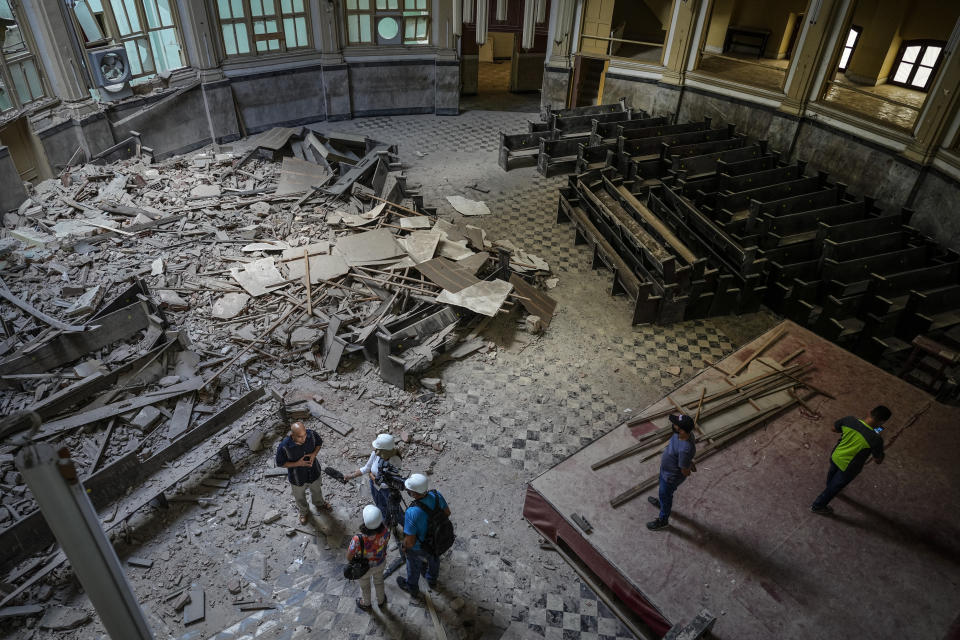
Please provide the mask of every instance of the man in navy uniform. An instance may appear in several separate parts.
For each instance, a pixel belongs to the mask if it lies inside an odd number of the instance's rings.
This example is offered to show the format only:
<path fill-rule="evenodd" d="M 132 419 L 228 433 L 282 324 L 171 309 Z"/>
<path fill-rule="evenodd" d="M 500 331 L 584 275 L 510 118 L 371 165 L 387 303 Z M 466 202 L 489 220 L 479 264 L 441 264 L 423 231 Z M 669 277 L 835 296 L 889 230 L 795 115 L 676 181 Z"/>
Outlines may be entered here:
<path fill-rule="evenodd" d="M 646 524 L 647 528 L 653 532 L 667 527 L 672 507 L 674 492 L 696 468 L 694 460 L 696 449 L 693 438 L 694 421 L 690 416 L 683 414 L 675 414 L 668 416 L 674 432 L 662 456 L 659 478 L 659 499 L 649 496 L 648 501 L 660 510 L 658 518 Z"/>

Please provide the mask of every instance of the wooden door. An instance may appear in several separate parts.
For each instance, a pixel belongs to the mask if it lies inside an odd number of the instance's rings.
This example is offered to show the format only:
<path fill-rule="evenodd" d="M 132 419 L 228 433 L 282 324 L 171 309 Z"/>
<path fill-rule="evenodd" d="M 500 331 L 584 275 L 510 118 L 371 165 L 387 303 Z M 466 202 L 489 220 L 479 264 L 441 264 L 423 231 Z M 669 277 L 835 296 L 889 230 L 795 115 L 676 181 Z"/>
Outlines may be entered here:
<path fill-rule="evenodd" d="M 14 164 L 23 181 L 32 181 L 40 177 L 39 164 L 30 135 L 27 128 L 27 119 L 23 117 L 13 121 L 0 130 L 0 143 L 8 148 Z"/>
<path fill-rule="evenodd" d="M 601 104 L 603 84 L 609 59 L 577 55 L 574 62 L 573 79 L 571 86 L 569 102 L 569 107 L 588 106 Z"/>
<path fill-rule="evenodd" d="M 601 56 L 608 54 L 611 29 L 612 19 L 616 0 L 586 0 L 583 11 L 583 23 L 580 50 L 584 55 Z M 592 39 L 587 36 L 596 36 L 605 39 L 601 40 Z"/>

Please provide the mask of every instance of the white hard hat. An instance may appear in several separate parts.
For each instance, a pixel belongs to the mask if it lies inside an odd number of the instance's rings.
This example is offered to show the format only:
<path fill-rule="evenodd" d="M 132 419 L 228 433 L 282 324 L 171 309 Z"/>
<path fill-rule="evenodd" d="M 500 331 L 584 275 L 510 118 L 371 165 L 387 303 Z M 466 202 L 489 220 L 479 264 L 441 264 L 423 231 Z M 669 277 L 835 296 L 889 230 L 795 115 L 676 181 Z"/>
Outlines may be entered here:
<path fill-rule="evenodd" d="M 377 529 L 382 523 L 383 519 L 381 510 L 377 506 L 370 504 L 372 505 L 366 505 L 363 510 L 363 517 L 364 525 L 369 529 Z"/>
<path fill-rule="evenodd" d="M 372 443 L 373 449 L 391 451 L 395 449 L 395 440 L 393 436 L 389 434 L 379 434 L 376 439 Z"/>
<path fill-rule="evenodd" d="M 415 473 L 405 480 L 405 488 L 415 493 L 426 493 L 428 490 L 428 479 L 424 474 Z"/>

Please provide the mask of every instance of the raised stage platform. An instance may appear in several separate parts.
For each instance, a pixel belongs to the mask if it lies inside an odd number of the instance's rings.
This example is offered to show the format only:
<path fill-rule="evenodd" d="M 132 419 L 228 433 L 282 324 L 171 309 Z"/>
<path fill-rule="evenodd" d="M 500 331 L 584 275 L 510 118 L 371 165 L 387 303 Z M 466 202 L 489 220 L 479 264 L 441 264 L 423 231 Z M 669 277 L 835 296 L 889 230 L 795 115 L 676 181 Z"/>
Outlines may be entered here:
<path fill-rule="evenodd" d="M 930 396 L 791 322 L 784 322 L 716 365 L 732 372 L 780 327 L 787 332 L 761 356 L 766 362 L 779 361 L 804 349 L 791 363 L 813 362 L 815 369 L 804 378 L 833 396 L 816 395 L 788 409 L 707 457 L 676 493 L 670 528 L 650 533 L 644 524 L 658 515 L 645 496 L 656 495 L 656 486 L 616 509 L 610 499 L 658 473 L 659 454 L 641 462 L 647 451 L 593 471 L 591 465 L 637 443 L 640 436 L 666 424 L 665 419 L 624 423 L 535 479 L 528 487 L 523 516 L 608 598 L 614 599 L 626 618 L 646 624 L 650 637 L 661 637 L 673 623 L 690 621 L 704 607 L 718 617 L 711 637 L 738 640 L 769 638 L 802 640 L 848 638 L 941 640 L 956 637 L 960 591 L 960 409 L 933 402 Z M 867 464 L 860 476 L 832 502 L 836 515 L 823 517 L 809 512 L 809 505 L 824 487 L 830 452 L 837 439 L 831 424 L 844 415 L 864 416 L 876 404 L 887 404 L 894 413 L 884 432 L 887 455 L 883 465 Z M 681 402 L 725 383 L 723 374 L 710 367 L 669 394 Z M 647 415 L 673 407 L 666 398 L 634 415 Z M 570 516 L 576 512 L 592 523 L 593 531 L 587 535 Z"/>

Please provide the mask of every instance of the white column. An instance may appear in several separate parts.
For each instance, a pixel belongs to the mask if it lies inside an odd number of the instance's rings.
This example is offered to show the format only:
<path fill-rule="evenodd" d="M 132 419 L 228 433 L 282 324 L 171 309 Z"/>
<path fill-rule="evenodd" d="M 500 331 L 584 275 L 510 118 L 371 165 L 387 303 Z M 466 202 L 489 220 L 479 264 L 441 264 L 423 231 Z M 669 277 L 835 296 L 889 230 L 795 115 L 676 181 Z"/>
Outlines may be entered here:
<path fill-rule="evenodd" d="M 535 24 L 536 20 L 537 0 L 524 0 L 524 5 L 522 29 L 522 40 L 521 44 L 522 48 L 528 50 L 534 47 Z"/>
<path fill-rule="evenodd" d="M 79 479 L 73 460 L 59 456 L 52 445 L 42 443 L 28 445 L 17 455 L 16 464 L 36 501 L 47 523 L 68 559 L 75 574 L 98 614 L 105 630 L 111 638 L 135 640 L 153 640 L 153 635 L 114 550 Z"/>
<path fill-rule="evenodd" d="M 477 10 L 476 17 L 476 40 L 478 45 L 485 45 L 488 33 L 489 0 L 476 0 L 476 6 Z"/>

